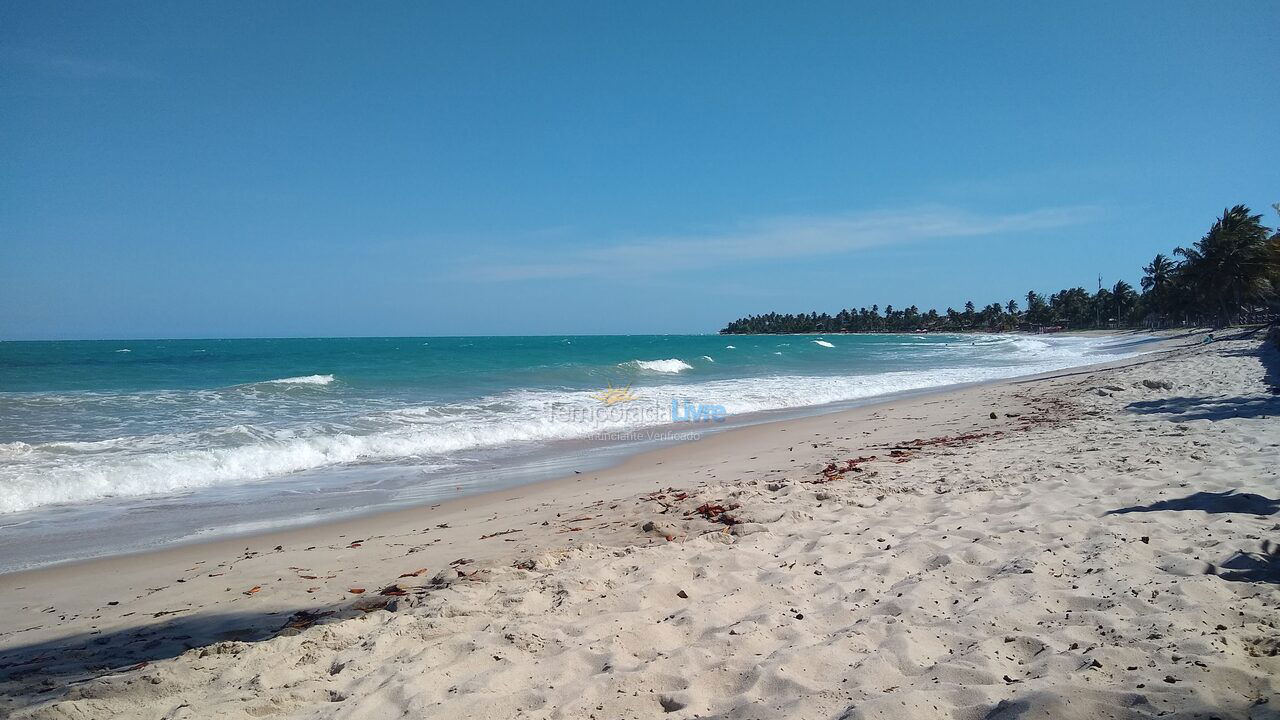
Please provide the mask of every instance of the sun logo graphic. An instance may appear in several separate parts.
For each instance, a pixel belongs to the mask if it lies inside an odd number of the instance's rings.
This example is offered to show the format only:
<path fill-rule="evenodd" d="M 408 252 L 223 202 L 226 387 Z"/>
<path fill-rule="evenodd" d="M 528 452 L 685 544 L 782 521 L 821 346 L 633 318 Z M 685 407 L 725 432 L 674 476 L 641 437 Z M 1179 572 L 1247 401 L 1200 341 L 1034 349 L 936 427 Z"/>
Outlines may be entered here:
<path fill-rule="evenodd" d="M 639 398 L 630 391 L 630 385 L 619 388 L 615 388 L 610 384 L 606 389 L 592 396 L 601 401 L 606 406 L 611 406 L 632 401 Z"/>

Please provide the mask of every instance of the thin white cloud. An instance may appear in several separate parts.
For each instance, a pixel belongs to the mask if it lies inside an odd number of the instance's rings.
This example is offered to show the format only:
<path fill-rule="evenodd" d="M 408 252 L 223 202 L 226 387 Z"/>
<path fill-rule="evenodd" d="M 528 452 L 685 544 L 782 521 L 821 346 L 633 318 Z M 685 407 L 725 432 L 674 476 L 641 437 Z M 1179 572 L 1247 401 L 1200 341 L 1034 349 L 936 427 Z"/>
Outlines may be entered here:
<path fill-rule="evenodd" d="M 1088 223 L 1100 219 L 1100 210 L 1089 206 L 1057 207 L 1002 214 L 983 214 L 945 207 L 933 206 L 901 211 L 882 211 L 830 216 L 796 216 L 765 219 L 716 232 L 649 237 L 591 247 L 573 247 L 541 250 L 535 257 L 474 267 L 469 274 L 476 278 L 497 281 L 553 279 L 624 273 L 631 275 L 723 265 L 740 262 L 836 255 L 868 248 L 937 239 L 993 236 L 1052 229 Z"/>
<path fill-rule="evenodd" d="M 119 60 L 102 58 L 91 58 L 70 54 L 54 52 L 41 48 L 7 46 L 0 49 L 0 56 L 12 62 L 27 66 L 49 74 L 76 79 L 150 80 L 155 78 L 156 74 L 147 69 L 129 62 Z"/>

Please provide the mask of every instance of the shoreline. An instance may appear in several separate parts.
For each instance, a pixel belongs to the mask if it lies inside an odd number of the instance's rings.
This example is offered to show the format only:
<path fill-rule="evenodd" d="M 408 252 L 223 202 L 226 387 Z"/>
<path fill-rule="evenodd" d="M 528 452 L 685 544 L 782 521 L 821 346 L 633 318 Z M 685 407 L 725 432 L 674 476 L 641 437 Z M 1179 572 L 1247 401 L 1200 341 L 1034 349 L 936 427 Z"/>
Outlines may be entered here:
<path fill-rule="evenodd" d="M 0 598 L 9 598 L 8 589 L 43 584 L 59 585 L 68 579 L 92 570 L 113 577 L 135 574 L 139 568 L 152 565 L 186 566 L 200 558 L 233 556 L 251 547 L 314 546 L 320 537 L 359 537 L 403 531 L 429 521 L 452 518 L 462 514 L 476 514 L 515 502 L 540 503 L 570 490 L 581 492 L 587 479 L 588 498 L 600 494 L 633 495 L 656 484 L 649 476 L 653 467 L 723 453 L 729 448 L 791 430 L 793 426 L 816 427 L 828 424 L 829 417 L 847 420 L 856 416 L 873 416 L 883 408 L 931 405 L 978 392 L 1010 387 L 1017 383 L 1037 382 L 1062 373 L 1095 370 L 1144 362 L 1149 356 L 1137 356 L 1123 360 L 924 392 L 908 398 L 892 398 L 852 408 L 746 425 L 712 433 L 698 440 L 646 450 L 623 457 L 616 464 L 582 475 L 567 475 L 438 502 L 379 511 L 302 526 L 176 544 L 143 551 L 80 560 L 0 574 Z M 1169 352 L 1171 340 L 1164 340 L 1155 352 Z M 7 603 L 0 599 L 0 609 Z"/>
<path fill-rule="evenodd" d="M 641 453 L 608 470 L 531 484 L 425 507 L 408 508 L 320 525 L 0 575 L 0 689 L 12 709 L 31 706 L 35 717 L 64 718 L 77 705 L 94 717 L 135 716 L 137 678 L 161 679 L 148 698 L 197 669 L 187 667 L 200 648 L 225 646 L 272 664 L 302 651 L 283 649 L 320 633 L 361 636 L 405 623 L 478 622 L 500 611 L 491 604 L 525 581 L 578 584 L 577 571 L 625 589 L 624 571 L 604 567 L 619 561 L 660 574 L 654 608 L 665 608 L 678 591 L 706 592 L 697 579 L 667 579 L 669 555 L 711 557 L 773 543 L 772 554 L 790 557 L 811 544 L 868 528 L 899 539 L 859 562 L 891 579 L 904 571 L 885 556 L 928 557 L 930 518 L 953 512 L 980 519 L 992 511 L 964 509 L 983 498 L 1000 499 L 1025 472 L 1054 478 L 1063 470 L 1000 469 L 1054 461 L 1072 468 L 1094 456 L 1108 467 L 1133 453 L 1123 448 L 1091 456 L 1083 445 L 1120 443 L 1128 434 L 1110 435 L 1110 416 L 1097 410 L 1123 396 L 1139 402 L 1178 394 L 1167 390 L 1127 389 L 1135 378 L 1161 374 L 1237 347 L 1227 342 L 1204 347 L 1182 337 L 1145 356 L 933 393 L 820 415 L 736 428 L 695 441 Z M 827 484 L 821 470 L 828 462 L 877 455 L 870 472 Z M 949 553 L 956 568 L 993 553 L 993 562 L 1020 545 L 993 545 L 994 535 L 978 555 Z M 432 711 L 447 716 L 513 715 L 483 703 L 470 711 L 450 712 L 446 693 Z M 729 526 L 715 521 L 715 510 L 694 511 L 711 502 L 742 506 Z M 841 549 L 818 564 L 834 582 L 849 566 Z M 1194 443 L 1222 441 L 1219 432 L 1192 430 Z M 1145 497 L 1120 488 L 1107 507 Z M 175 685 L 184 696 L 203 693 L 205 681 Z M 625 592 L 649 602 L 651 579 Z M 788 603 L 814 602 L 827 594 L 804 591 Z M 1255 527 L 1237 517 L 1235 525 L 1213 525 L 1237 533 Z M 1076 440 L 1055 440 L 1060 432 L 1082 424 L 1098 428 L 1071 430 Z M 934 497 L 946 503 L 922 514 L 918 506 Z M 769 554 L 746 565 L 767 572 Z M 369 673 L 399 672 L 399 661 Z M 1046 518 L 1034 522 L 1054 528 L 1062 519 Z M 535 609 L 525 625 L 546 614 Z M 498 630 L 505 621 L 481 622 Z M 62 698 L 71 705 L 42 705 Z M 402 587 L 387 596 L 378 589 Z"/>
<path fill-rule="evenodd" d="M 489 474 L 506 474 L 530 478 L 493 488 L 471 491 L 459 489 L 460 494 L 441 499 L 410 499 L 379 504 L 351 511 L 342 511 L 328 506 L 316 517 L 288 521 L 265 518 L 252 521 L 252 525 L 268 525 L 275 521 L 285 523 L 285 528 L 239 530 L 225 527 L 213 528 L 174 539 L 163 539 L 141 546 L 125 546 L 99 554 L 84 554 L 69 559 L 20 565 L 16 562 L 0 572 L 0 576 L 66 566 L 76 566 L 117 557 L 143 555 L 186 546 L 229 541 L 246 541 L 282 532 L 340 524 L 350 521 L 370 520 L 386 514 L 432 508 L 560 480 L 575 473 L 598 473 L 618 468 L 632 458 L 690 442 L 699 442 L 717 434 L 733 432 L 754 426 L 841 413 L 884 403 L 891 403 L 914 397 L 950 393 L 969 388 L 1037 378 L 1072 369 L 1105 366 L 1112 362 L 1127 362 L 1139 357 L 1076 366 L 1051 371 L 895 392 L 868 398 L 808 406 L 751 412 L 738 416 L 725 427 L 689 425 L 688 429 L 678 424 L 636 428 L 634 433 L 651 437 L 637 443 L 591 445 L 589 438 L 560 441 L 567 448 L 580 447 L 586 451 L 585 462 L 575 469 L 571 464 L 574 453 L 539 451 L 522 458 L 509 466 L 496 466 L 485 471 L 469 471 L 467 477 Z M 1200 330 L 1181 330 L 1147 332 L 1135 330 L 1063 332 L 1058 336 L 1111 337 L 1139 336 L 1151 342 L 1153 352 L 1179 338 L 1195 334 Z M 657 439 L 653 435 L 697 435 L 692 439 Z M 846 333 L 847 334 L 914 335 L 908 332 Z M 1036 334 L 1016 332 L 996 334 Z M 28 522 L 41 522 L 37 516 Z"/>

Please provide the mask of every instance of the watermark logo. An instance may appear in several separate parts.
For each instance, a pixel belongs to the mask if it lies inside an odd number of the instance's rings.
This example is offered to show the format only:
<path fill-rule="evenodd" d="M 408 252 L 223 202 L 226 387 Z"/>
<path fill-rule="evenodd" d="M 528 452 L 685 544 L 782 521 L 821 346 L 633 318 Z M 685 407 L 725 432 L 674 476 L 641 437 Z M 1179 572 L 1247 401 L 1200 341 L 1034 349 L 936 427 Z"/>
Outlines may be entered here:
<path fill-rule="evenodd" d="M 620 388 L 616 388 L 610 383 L 606 389 L 592 396 L 599 400 L 606 406 L 612 406 L 636 400 L 638 397 L 631 392 L 631 386 L 629 385 Z"/>
<path fill-rule="evenodd" d="M 551 416 L 555 421 L 591 426 L 603 432 L 676 424 L 696 424 L 703 425 L 726 422 L 729 413 L 723 404 L 698 402 L 692 399 L 675 396 L 670 398 L 669 406 L 658 398 L 646 398 L 632 391 L 632 385 L 616 386 L 611 383 L 599 392 L 590 393 L 589 397 L 599 404 L 557 403 L 551 407 Z"/>
<path fill-rule="evenodd" d="M 696 403 L 690 400 L 672 398 L 671 403 L 671 422 L 706 423 L 714 422 L 718 423 L 725 422 L 727 415 L 727 411 L 724 405 L 718 404 Z"/>

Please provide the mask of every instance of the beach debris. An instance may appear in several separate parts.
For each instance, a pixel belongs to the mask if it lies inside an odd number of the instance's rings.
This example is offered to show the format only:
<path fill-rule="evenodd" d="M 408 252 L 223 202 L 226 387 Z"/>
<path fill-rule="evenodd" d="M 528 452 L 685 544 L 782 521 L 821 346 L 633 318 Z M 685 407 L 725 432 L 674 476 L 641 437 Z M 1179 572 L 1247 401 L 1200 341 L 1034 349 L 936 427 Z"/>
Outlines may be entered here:
<path fill-rule="evenodd" d="M 992 411 L 989 415 L 990 419 L 998 419 L 998 416 L 996 412 Z"/>
<path fill-rule="evenodd" d="M 876 460 L 877 456 L 865 456 L 827 463 L 824 467 L 816 464 L 810 468 L 815 468 L 815 472 L 821 475 L 821 479 L 805 480 L 801 481 L 812 484 L 821 484 L 843 479 L 844 473 L 851 472 L 865 472 L 861 465 Z"/>
<path fill-rule="evenodd" d="M 1169 381 L 1160 379 L 1143 379 L 1140 384 L 1149 389 L 1155 390 L 1159 389 L 1172 390 L 1174 387 L 1173 383 Z"/>
<path fill-rule="evenodd" d="M 970 433 L 953 436 L 938 436 L 926 439 L 916 439 L 895 445 L 892 449 L 911 450 L 927 447 L 954 447 L 970 443 L 987 438 L 1001 437 L 1005 432 L 997 430 L 990 432 Z"/>
<path fill-rule="evenodd" d="M 689 493 L 673 488 L 669 488 L 664 491 L 660 490 L 641 497 L 644 501 L 656 502 L 664 508 L 660 512 L 664 514 L 679 502 L 689 498 Z"/>
<path fill-rule="evenodd" d="M 396 583 L 386 586 L 378 593 L 383 596 L 399 597 L 408 595 L 415 587 L 400 583 Z"/>
<path fill-rule="evenodd" d="M 692 511 L 685 513 L 685 516 L 700 515 L 705 519 L 714 522 L 720 522 L 731 526 L 737 522 L 729 512 L 740 507 L 738 503 L 732 503 L 726 507 L 720 504 L 707 502 L 701 505 Z"/>
<path fill-rule="evenodd" d="M 680 598 L 684 599 L 688 599 L 688 595 L 686 591 L 682 589 L 677 592 L 677 596 Z"/>
<path fill-rule="evenodd" d="M 262 586 L 256 585 L 251 588 L 243 592 L 244 595 L 249 596 L 259 592 Z"/>
<path fill-rule="evenodd" d="M 718 504 L 704 503 L 694 510 L 695 513 L 703 515 L 702 516 L 707 519 L 712 519 L 721 514 L 725 513 L 727 509 Z"/>
<path fill-rule="evenodd" d="M 349 588 L 348 592 L 352 594 L 362 594 L 365 592 L 365 588 L 357 587 L 352 587 L 354 588 Z"/>
<path fill-rule="evenodd" d="M 502 531 L 484 535 L 482 535 L 479 539 L 483 540 L 492 538 L 511 534 L 516 533 L 522 531 L 519 529 L 510 529 L 508 530 Z"/>
<path fill-rule="evenodd" d="M 417 577 L 425 575 L 429 572 L 429 568 L 421 568 L 414 571 L 407 573 L 402 574 L 398 576 L 398 578 Z"/>

